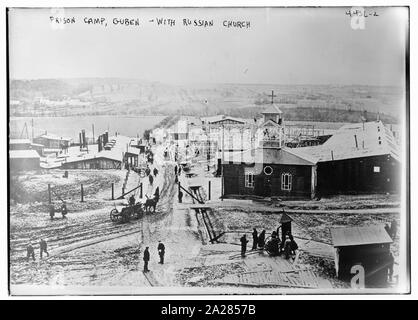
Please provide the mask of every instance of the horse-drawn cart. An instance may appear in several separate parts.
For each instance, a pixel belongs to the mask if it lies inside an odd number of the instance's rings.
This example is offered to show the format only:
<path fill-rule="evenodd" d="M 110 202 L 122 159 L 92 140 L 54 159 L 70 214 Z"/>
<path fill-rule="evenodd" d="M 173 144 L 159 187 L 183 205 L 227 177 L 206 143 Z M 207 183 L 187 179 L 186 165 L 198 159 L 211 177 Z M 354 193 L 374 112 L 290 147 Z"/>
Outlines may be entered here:
<path fill-rule="evenodd" d="M 111 221 L 116 222 L 128 222 L 131 220 L 142 218 L 144 213 L 143 204 L 138 202 L 134 205 L 131 206 L 127 205 L 121 209 L 120 213 L 117 208 L 112 209 L 110 213 L 110 217 Z"/>

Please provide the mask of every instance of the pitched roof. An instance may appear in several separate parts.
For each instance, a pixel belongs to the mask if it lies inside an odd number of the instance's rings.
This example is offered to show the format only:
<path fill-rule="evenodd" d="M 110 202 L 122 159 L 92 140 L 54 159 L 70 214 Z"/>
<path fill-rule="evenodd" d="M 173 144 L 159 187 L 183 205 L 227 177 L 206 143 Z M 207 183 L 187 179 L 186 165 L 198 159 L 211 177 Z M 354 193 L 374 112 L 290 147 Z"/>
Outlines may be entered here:
<path fill-rule="evenodd" d="M 293 149 L 289 148 L 284 148 L 280 149 L 276 148 L 262 148 L 261 147 L 251 150 L 247 150 L 243 152 L 236 152 L 232 159 L 236 159 L 241 164 L 241 158 L 244 163 L 272 164 L 295 165 L 308 165 L 310 166 L 315 164 L 314 160 L 308 155 L 301 155 L 293 153 Z M 229 161 L 228 155 L 226 153 L 224 160 L 225 162 Z"/>
<path fill-rule="evenodd" d="M 84 161 L 94 159 L 100 159 L 100 158 L 104 159 L 108 159 L 116 161 L 122 162 L 122 152 L 116 152 L 112 150 L 106 150 L 96 153 L 92 153 L 84 154 L 80 156 L 74 156 L 68 157 L 64 163 L 72 163 Z"/>
<path fill-rule="evenodd" d="M 279 222 L 279 223 L 283 223 L 292 222 L 293 220 L 290 216 L 285 213 L 283 213 Z"/>
<path fill-rule="evenodd" d="M 39 136 L 34 139 L 39 138 L 43 138 L 51 140 L 59 140 L 70 141 L 73 139 L 68 137 L 63 137 L 53 134 L 43 134 Z"/>
<path fill-rule="evenodd" d="M 338 130 L 323 144 L 318 146 L 293 148 L 292 152 L 301 156 L 305 156 L 309 155 L 313 158 L 316 158 L 318 162 L 322 162 L 355 158 L 384 155 L 390 155 L 397 160 L 400 161 L 399 148 L 390 130 L 380 121 L 351 124 L 345 125 Z"/>
<path fill-rule="evenodd" d="M 222 115 L 215 115 L 217 116 L 206 117 L 202 117 L 201 120 L 210 123 L 216 123 L 228 120 L 233 121 L 235 121 L 243 124 L 247 122 L 243 119 L 238 118 L 230 116 Z"/>
<path fill-rule="evenodd" d="M 351 246 L 363 245 L 374 244 L 381 244 L 392 243 L 392 240 L 382 225 L 374 225 L 376 226 L 354 227 L 350 227 L 332 228 L 331 233 L 333 245 L 334 247 Z"/>
<path fill-rule="evenodd" d="M 279 114 L 283 113 L 278 106 L 279 105 L 274 104 L 270 104 L 267 108 L 262 111 L 262 114 L 274 114 L 281 113 Z"/>

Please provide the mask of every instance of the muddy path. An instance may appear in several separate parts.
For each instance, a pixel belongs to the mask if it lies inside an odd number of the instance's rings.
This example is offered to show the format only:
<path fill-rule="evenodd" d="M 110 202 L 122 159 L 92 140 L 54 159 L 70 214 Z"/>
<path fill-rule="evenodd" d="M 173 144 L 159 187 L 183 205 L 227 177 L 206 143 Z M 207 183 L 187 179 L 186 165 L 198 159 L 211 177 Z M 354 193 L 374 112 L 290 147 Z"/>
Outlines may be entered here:
<path fill-rule="evenodd" d="M 24 283 L 28 282 L 43 283 L 50 281 L 51 277 L 44 275 L 58 271 L 56 269 L 68 269 L 73 271 L 87 269 L 93 269 L 102 264 L 112 269 L 112 262 L 105 261 L 111 257 L 92 255 L 81 255 L 75 259 L 70 252 L 90 245 L 94 247 L 100 242 L 113 241 L 123 237 L 140 234 L 144 225 L 155 224 L 165 219 L 166 215 L 172 210 L 174 183 L 173 171 L 170 164 L 163 164 L 161 171 L 160 201 L 157 206 L 155 213 L 144 217 L 147 223 L 138 219 L 125 224 L 110 222 L 109 213 L 114 204 L 121 205 L 124 201 L 107 202 L 107 208 L 69 214 L 67 219 L 55 219 L 51 221 L 47 214 L 28 214 L 16 220 L 11 215 L 10 247 L 11 283 Z M 40 261 L 38 243 L 39 239 L 46 239 L 48 243 L 48 250 L 51 256 Z M 26 262 L 26 247 L 30 241 L 35 246 L 36 261 Z M 128 253 L 134 256 L 138 248 L 128 249 L 124 252 L 115 248 L 114 257 L 122 257 Z M 147 233 L 151 233 L 152 229 L 148 227 Z"/>
<path fill-rule="evenodd" d="M 154 181 L 153 187 L 149 185 L 148 179 L 143 179 L 145 194 L 151 195 L 159 185 L 160 190 L 160 199 L 154 214 L 148 214 L 141 219 L 122 224 L 110 222 L 109 213 L 114 204 L 119 207 L 127 200 L 108 201 L 105 208 L 72 213 L 67 219 L 58 219 L 51 221 L 45 212 L 42 216 L 26 215 L 14 221 L 11 216 L 11 225 L 10 260 L 11 264 L 10 275 L 11 284 L 91 286 L 101 285 L 110 286 L 136 286 L 143 287 L 176 285 L 176 272 L 185 266 L 187 262 L 198 254 L 201 244 L 196 226 L 189 222 L 193 220 L 186 208 L 177 208 L 176 198 L 177 188 L 172 161 L 159 161 L 156 165 L 160 172 Z M 143 251 L 146 246 L 150 247 L 151 258 L 150 265 L 151 272 L 146 274 L 142 273 L 143 263 Z M 166 246 L 166 264 L 162 265 L 158 264 L 157 244 L 161 239 Z M 42 238 L 47 239 L 50 256 L 39 260 L 39 246 L 37 242 Z M 36 261 L 26 261 L 26 246 L 31 241 L 35 245 Z"/>

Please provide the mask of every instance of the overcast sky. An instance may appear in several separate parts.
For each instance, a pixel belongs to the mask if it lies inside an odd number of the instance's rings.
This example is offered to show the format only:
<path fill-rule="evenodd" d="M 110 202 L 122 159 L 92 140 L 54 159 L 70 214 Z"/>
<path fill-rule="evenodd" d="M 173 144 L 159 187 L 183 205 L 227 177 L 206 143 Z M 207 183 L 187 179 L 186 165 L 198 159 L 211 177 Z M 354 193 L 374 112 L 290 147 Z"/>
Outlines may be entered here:
<path fill-rule="evenodd" d="M 399 85 L 404 81 L 405 48 L 407 9 L 391 8 L 374 8 L 379 16 L 366 17 L 365 30 L 352 30 L 349 17 L 345 13 L 348 8 L 248 9 L 202 9 L 65 9 L 65 17 L 76 17 L 76 24 L 66 25 L 61 29 L 54 28 L 50 22 L 50 16 L 58 14 L 48 9 L 12 9 L 9 13 L 9 46 L 10 78 L 18 79 L 101 77 L 136 78 L 171 83 L 201 82 L 206 83 L 334 84 Z M 213 28 L 186 27 L 182 26 L 182 18 L 215 20 Z M 140 27 L 114 26 L 112 22 L 113 18 L 140 18 Z M 250 21 L 250 29 L 229 29 L 222 26 L 223 20 Z M 87 25 L 83 22 L 84 17 L 107 17 L 107 27 Z M 148 21 L 160 17 L 177 19 L 174 27 L 162 27 Z"/>

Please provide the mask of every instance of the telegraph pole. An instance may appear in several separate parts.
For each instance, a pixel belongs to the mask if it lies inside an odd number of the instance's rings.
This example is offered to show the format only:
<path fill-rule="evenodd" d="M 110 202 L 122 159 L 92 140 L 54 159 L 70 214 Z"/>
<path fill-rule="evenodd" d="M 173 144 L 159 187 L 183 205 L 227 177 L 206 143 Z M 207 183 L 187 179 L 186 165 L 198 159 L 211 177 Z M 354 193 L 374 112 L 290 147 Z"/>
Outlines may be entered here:
<path fill-rule="evenodd" d="M 223 201 L 224 189 L 224 163 L 223 165 L 224 159 L 224 125 L 222 122 L 222 142 L 221 165 L 221 201 Z"/>

